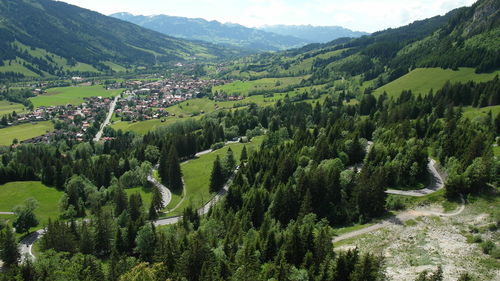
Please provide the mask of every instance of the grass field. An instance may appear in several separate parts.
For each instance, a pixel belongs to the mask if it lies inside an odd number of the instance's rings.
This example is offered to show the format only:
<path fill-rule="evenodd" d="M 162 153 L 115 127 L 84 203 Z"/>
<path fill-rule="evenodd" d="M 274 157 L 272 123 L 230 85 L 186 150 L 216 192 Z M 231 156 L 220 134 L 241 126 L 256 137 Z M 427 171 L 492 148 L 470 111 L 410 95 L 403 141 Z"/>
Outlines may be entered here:
<path fill-rule="evenodd" d="M 10 114 L 14 111 L 19 114 L 19 113 L 23 113 L 25 112 L 25 108 L 24 105 L 17 103 L 13 103 L 8 101 L 0 100 L 0 116 Z"/>
<path fill-rule="evenodd" d="M 457 72 L 450 69 L 432 68 L 417 68 L 404 76 L 375 90 L 374 95 L 379 96 L 385 91 L 392 97 L 397 96 L 402 92 L 400 91 L 411 89 L 414 94 L 428 94 L 432 88 L 435 92 L 442 87 L 447 81 L 454 82 L 466 82 L 472 80 L 479 82 L 487 81 L 493 79 L 496 75 L 500 74 L 500 70 L 492 73 L 476 74 L 473 68 L 460 68 Z"/>
<path fill-rule="evenodd" d="M 252 91 L 278 89 L 282 89 L 287 87 L 293 85 L 299 84 L 302 80 L 308 78 L 305 76 L 301 76 L 299 77 L 271 78 L 264 78 L 256 80 L 250 81 L 236 81 L 225 85 L 213 87 L 212 91 L 213 93 L 222 91 L 229 95 L 239 95 L 246 96 Z"/>
<path fill-rule="evenodd" d="M 184 209 L 190 205 L 196 208 L 200 207 L 211 199 L 214 195 L 209 193 L 209 182 L 213 164 L 218 154 L 222 159 L 230 146 L 233 151 L 237 162 L 239 162 L 239 158 L 244 145 L 246 146 L 249 153 L 258 149 L 263 140 L 263 136 L 252 139 L 251 143 L 244 144 L 240 143 L 232 144 L 208 154 L 203 155 L 196 159 L 191 160 L 181 165 L 186 191 L 186 197 L 182 202 L 177 209 L 168 214 L 171 215 L 176 215 L 181 214 Z"/>
<path fill-rule="evenodd" d="M 498 106 L 493 106 L 485 107 L 481 108 L 467 107 L 463 109 L 463 117 L 467 118 L 471 120 L 474 120 L 478 118 L 485 117 L 491 111 L 492 115 L 493 120 L 500 112 L 500 105 L 496 105 Z"/>
<path fill-rule="evenodd" d="M 14 139 L 18 139 L 18 141 L 22 141 L 38 136 L 42 135 L 49 131 L 52 131 L 54 128 L 53 124 L 49 121 L 42 121 L 44 122 L 39 122 L 35 124 L 29 123 L 24 124 L 0 129 L 0 145 L 11 145 Z"/>
<path fill-rule="evenodd" d="M 40 95 L 32 98 L 30 98 L 35 108 L 42 106 L 49 106 L 64 105 L 69 104 L 78 105 L 83 102 L 85 97 L 94 97 L 98 96 L 105 97 L 113 97 L 119 94 L 123 91 L 122 89 L 112 90 L 105 90 L 102 86 L 99 85 L 95 86 L 73 87 L 50 88 L 52 89 L 47 90 L 47 94 Z"/>
<path fill-rule="evenodd" d="M 152 193 L 151 189 L 149 189 L 142 187 L 137 187 L 135 188 L 125 189 L 125 191 L 127 194 L 127 196 L 130 196 L 132 194 L 139 193 L 141 196 L 143 204 L 144 210 L 146 212 L 147 212 L 151 203 L 152 197 Z"/>
<path fill-rule="evenodd" d="M 11 212 L 14 207 L 23 203 L 28 198 L 34 198 L 38 201 L 39 205 L 35 212 L 40 222 L 39 226 L 43 226 L 47 222 L 48 218 L 56 219 L 59 215 L 59 201 L 64 192 L 56 190 L 57 189 L 47 187 L 40 182 L 32 181 L 27 181 L 25 182 L 11 182 L 0 186 L 0 211 L 5 212 Z"/>
<path fill-rule="evenodd" d="M 112 124 L 111 123 L 111 127 L 116 130 L 128 131 L 132 131 L 138 134 L 143 135 L 150 131 L 155 129 L 159 127 L 166 126 L 176 122 L 186 120 L 190 118 L 200 118 L 198 117 L 189 117 L 183 118 L 173 117 L 161 118 L 166 120 L 165 122 L 161 122 L 161 119 L 157 119 L 144 121 L 135 122 L 121 121 L 117 121 Z"/>

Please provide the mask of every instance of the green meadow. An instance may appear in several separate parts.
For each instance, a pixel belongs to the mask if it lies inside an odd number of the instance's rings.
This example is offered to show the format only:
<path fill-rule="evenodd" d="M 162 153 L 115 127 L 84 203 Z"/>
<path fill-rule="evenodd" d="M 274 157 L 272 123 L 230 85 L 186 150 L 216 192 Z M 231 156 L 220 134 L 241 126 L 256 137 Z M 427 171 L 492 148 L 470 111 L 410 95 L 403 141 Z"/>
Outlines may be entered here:
<path fill-rule="evenodd" d="M 10 114 L 14 111 L 17 113 L 23 113 L 25 112 L 25 108 L 24 105 L 17 103 L 10 102 L 8 101 L 0 100 L 0 116 Z"/>
<path fill-rule="evenodd" d="M 140 195 L 142 199 L 144 210 L 147 212 L 151 203 L 152 197 L 152 190 L 148 188 L 142 187 L 135 187 L 137 188 L 133 188 L 125 189 L 126 194 L 130 197 L 130 195 L 137 193 L 140 194 Z"/>
<path fill-rule="evenodd" d="M 13 140 L 16 139 L 19 141 L 27 140 L 28 139 L 42 135 L 53 130 L 54 128 L 52 122 L 48 121 L 42 121 L 44 122 L 39 122 L 35 124 L 29 123 L 4 128 L 0 130 L 0 145 L 11 145 Z"/>
<path fill-rule="evenodd" d="M 56 190 L 55 188 L 50 188 L 37 181 L 27 181 L 25 182 L 10 182 L 0 186 L 0 211 L 5 212 L 11 212 L 15 206 L 23 204 L 25 200 L 32 197 L 38 201 L 39 205 L 35 212 L 40 222 L 39 226 L 43 226 L 47 222 L 49 218 L 56 219 L 59 215 L 59 201 L 64 193 L 64 192 Z"/>
<path fill-rule="evenodd" d="M 411 89 L 414 94 L 428 94 L 432 88 L 435 92 L 442 87 L 447 81 L 454 82 L 466 82 L 472 80 L 478 82 L 482 82 L 492 80 L 496 75 L 500 74 L 500 71 L 496 71 L 492 73 L 488 73 L 476 74 L 473 68 L 461 68 L 456 71 L 450 69 L 432 68 L 418 68 L 414 70 L 396 80 L 381 87 L 375 90 L 374 94 L 377 96 L 381 95 L 384 91 L 388 93 L 388 95 L 394 97 L 399 95 L 402 91 Z"/>
<path fill-rule="evenodd" d="M 198 117 L 188 117 L 184 118 L 172 117 L 165 117 L 167 118 L 155 119 L 151 120 L 134 122 L 124 121 L 116 121 L 111 124 L 111 127 L 116 130 L 131 131 L 141 135 L 148 133 L 150 131 L 160 127 L 169 125 L 176 122 L 192 118 L 200 118 Z M 161 122 L 161 120 L 165 120 L 165 122 Z"/>
<path fill-rule="evenodd" d="M 169 215 L 176 215 L 181 214 L 184 209 L 190 205 L 196 208 L 199 208 L 212 199 L 214 195 L 209 192 L 209 184 L 213 163 L 218 155 L 222 159 L 225 155 L 229 147 L 233 150 L 236 161 L 239 162 L 240 155 L 244 145 L 246 145 L 248 153 L 257 150 L 265 137 L 261 136 L 260 137 L 256 137 L 249 143 L 244 144 L 240 143 L 231 144 L 213 152 L 203 155 L 196 159 L 190 160 L 181 165 L 181 169 L 183 174 L 183 178 L 185 182 L 185 198 L 175 211 L 174 209 Z M 172 208 L 175 204 L 171 203 L 168 207 Z"/>
<path fill-rule="evenodd" d="M 480 108 L 469 107 L 463 108 L 463 117 L 473 120 L 478 119 L 476 118 L 486 117 L 489 112 L 491 112 L 493 120 L 499 113 L 500 115 L 500 105 L 495 105 L 497 106 L 492 106 Z"/>
<path fill-rule="evenodd" d="M 96 86 L 66 87 L 48 89 L 46 94 L 41 95 L 31 98 L 30 98 L 35 108 L 42 106 L 53 106 L 70 104 L 77 105 L 82 104 L 85 98 L 101 96 L 102 97 L 113 97 L 119 94 L 123 91 L 122 89 L 112 90 L 107 90 L 102 86 L 98 85 Z"/>
<path fill-rule="evenodd" d="M 282 89 L 292 85 L 298 85 L 302 80 L 308 78 L 305 76 L 300 77 L 295 77 L 273 78 L 264 78 L 256 80 L 250 81 L 236 81 L 225 85 L 213 87 L 212 91 L 213 93 L 222 91 L 229 95 L 239 95 L 246 96 L 252 91 L 267 90 L 278 89 Z"/>

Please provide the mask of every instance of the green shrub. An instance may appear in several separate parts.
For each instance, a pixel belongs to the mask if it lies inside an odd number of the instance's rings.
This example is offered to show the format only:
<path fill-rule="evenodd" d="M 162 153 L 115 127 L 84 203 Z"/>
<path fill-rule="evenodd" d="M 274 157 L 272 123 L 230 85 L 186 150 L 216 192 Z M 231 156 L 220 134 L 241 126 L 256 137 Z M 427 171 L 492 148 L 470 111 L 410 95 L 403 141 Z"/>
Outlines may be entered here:
<path fill-rule="evenodd" d="M 483 253 L 488 254 L 492 254 L 494 251 L 496 247 L 495 243 L 490 240 L 488 240 L 481 243 L 481 246 Z"/>

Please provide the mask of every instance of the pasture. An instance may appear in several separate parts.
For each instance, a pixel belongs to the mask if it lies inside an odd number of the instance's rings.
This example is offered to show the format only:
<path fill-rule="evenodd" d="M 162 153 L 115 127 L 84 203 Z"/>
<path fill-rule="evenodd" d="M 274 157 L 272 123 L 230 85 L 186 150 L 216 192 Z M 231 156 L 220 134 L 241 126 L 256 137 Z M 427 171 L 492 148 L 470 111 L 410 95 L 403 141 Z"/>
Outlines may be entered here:
<path fill-rule="evenodd" d="M 177 209 L 173 210 L 169 215 L 176 215 L 181 214 L 184 209 L 190 205 L 197 209 L 199 208 L 212 199 L 213 195 L 209 191 L 209 183 L 213 165 L 213 163 L 218 155 L 222 159 L 225 155 L 229 147 L 233 150 L 234 155 L 238 164 L 242 148 L 246 145 L 249 154 L 253 151 L 257 150 L 265 137 L 261 136 L 260 137 L 256 137 L 249 143 L 244 144 L 240 143 L 231 144 L 210 153 L 203 155 L 198 158 L 182 163 L 181 168 L 183 174 L 183 178 L 185 182 L 185 197 L 184 199 Z"/>
<path fill-rule="evenodd" d="M 7 101 L 1 100 L 0 101 L 0 117 L 4 115 L 6 115 L 10 114 L 14 111 L 19 114 L 19 113 L 23 113 L 25 112 L 25 108 L 23 104 L 15 103 Z"/>
<path fill-rule="evenodd" d="M 40 223 L 39 227 L 45 225 L 49 218 L 56 219 L 59 215 L 59 201 L 64 193 L 53 188 L 48 187 L 37 181 L 27 181 L 23 182 L 10 182 L 0 186 L 0 211 L 5 212 L 11 212 L 15 206 L 23 204 L 25 200 L 32 197 L 38 201 L 39 205 L 35 212 Z M 0 218 L 4 217 L 0 214 Z"/>
<path fill-rule="evenodd" d="M 20 142 L 28 139 L 42 135 L 55 129 L 51 121 L 44 121 L 40 122 L 34 124 L 32 123 L 28 123 L 20 125 L 13 126 L 0 129 L 0 145 L 5 145 L 3 146 L 11 145 L 13 140 L 16 139 Z"/>
<path fill-rule="evenodd" d="M 95 97 L 113 97 L 119 94 L 124 90 L 120 89 L 112 90 L 107 90 L 100 85 L 95 86 L 67 87 L 54 88 L 48 89 L 46 94 L 35 96 L 37 97 L 30 98 L 35 108 L 43 106 L 52 106 L 72 104 L 73 105 L 78 105 L 84 102 L 84 98 Z"/>
<path fill-rule="evenodd" d="M 397 97 L 402 91 L 411 89 L 414 94 L 420 94 L 427 95 L 432 88 L 435 91 L 439 90 L 447 81 L 454 82 L 467 82 L 471 80 L 478 82 L 484 82 L 493 79 L 496 75 L 500 74 L 500 71 L 489 73 L 476 74 L 473 68 L 461 68 L 456 71 L 450 69 L 432 68 L 418 68 L 405 75 L 375 90 L 374 94 L 377 96 L 381 95 L 384 91 L 388 93 L 389 96 L 393 97 Z"/>
<path fill-rule="evenodd" d="M 290 86 L 299 84 L 302 80 L 308 78 L 305 76 L 298 77 L 271 78 L 264 78 L 256 80 L 250 81 L 236 81 L 225 85 L 213 87 L 212 93 L 221 92 L 221 91 L 229 95 L 240 96 L 247 96 L 253 91 L 269 90 L 278 89 L 282 89 L 286 88 Z"/>

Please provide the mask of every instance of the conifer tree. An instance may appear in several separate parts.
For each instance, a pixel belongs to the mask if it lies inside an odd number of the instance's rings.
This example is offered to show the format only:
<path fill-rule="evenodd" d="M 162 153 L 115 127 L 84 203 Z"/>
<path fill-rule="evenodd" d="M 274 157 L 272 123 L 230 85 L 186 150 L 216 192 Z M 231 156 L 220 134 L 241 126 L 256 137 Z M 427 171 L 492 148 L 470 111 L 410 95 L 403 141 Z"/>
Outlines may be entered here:
<path fill-rule="evenodd" d="M 174 146 L 173 147 L 172 145 L 168 155 L 166 166 L 167 172 L 166 176 L 167 178 L 166 184 L 167 182 L 168 187 L 172 189 L 173 190 L 182 190 L 183 185 L 182 178 L 182 173 L 178 157 L 177 152 Z"/>
<path fill-rule="evenodd" d="M 153 186 L 153 192 L 151 204 L 154 208 L 157 211 L 161 210 L 164 206 L 164 202 L 162 194 L 159 188 L 155 186 Z"/>
<path fill-rule="evenodd" d="M 248 158 L 247 152 L 246 145 L 245 145 L 242 150 L 241 154 L 240 159 L 241 162 L 245 162 Z"/>
<path fill-rule="evenodd" d="M 216 159 L 214 162 L 210 180 L 210 189 L 209 187 L 210 192 L 217 192 L 223 187 L 224 183 L 224 177 L 222 167 L 219 156 L 218 155 Z"/>
<path fill-rule="evenodd" d="M 167 164 L 168 152 L 166 146 L 163 146 L 160 156 L 159 161 L 158 173 L 163 183 L 168 185 L 168 179 L 167 175 L 168 173 Z"/>
<path fill-rule="evenodd" d="M 1 234 L 0 239 L 1 244 L 0 247 L 0 259 L 7 265 L 12 265 L 17 264 L 20 257 L 20 253 L 17 244 L 15 236 L 10 226 L 6 226 L 4 230 Z"/>

